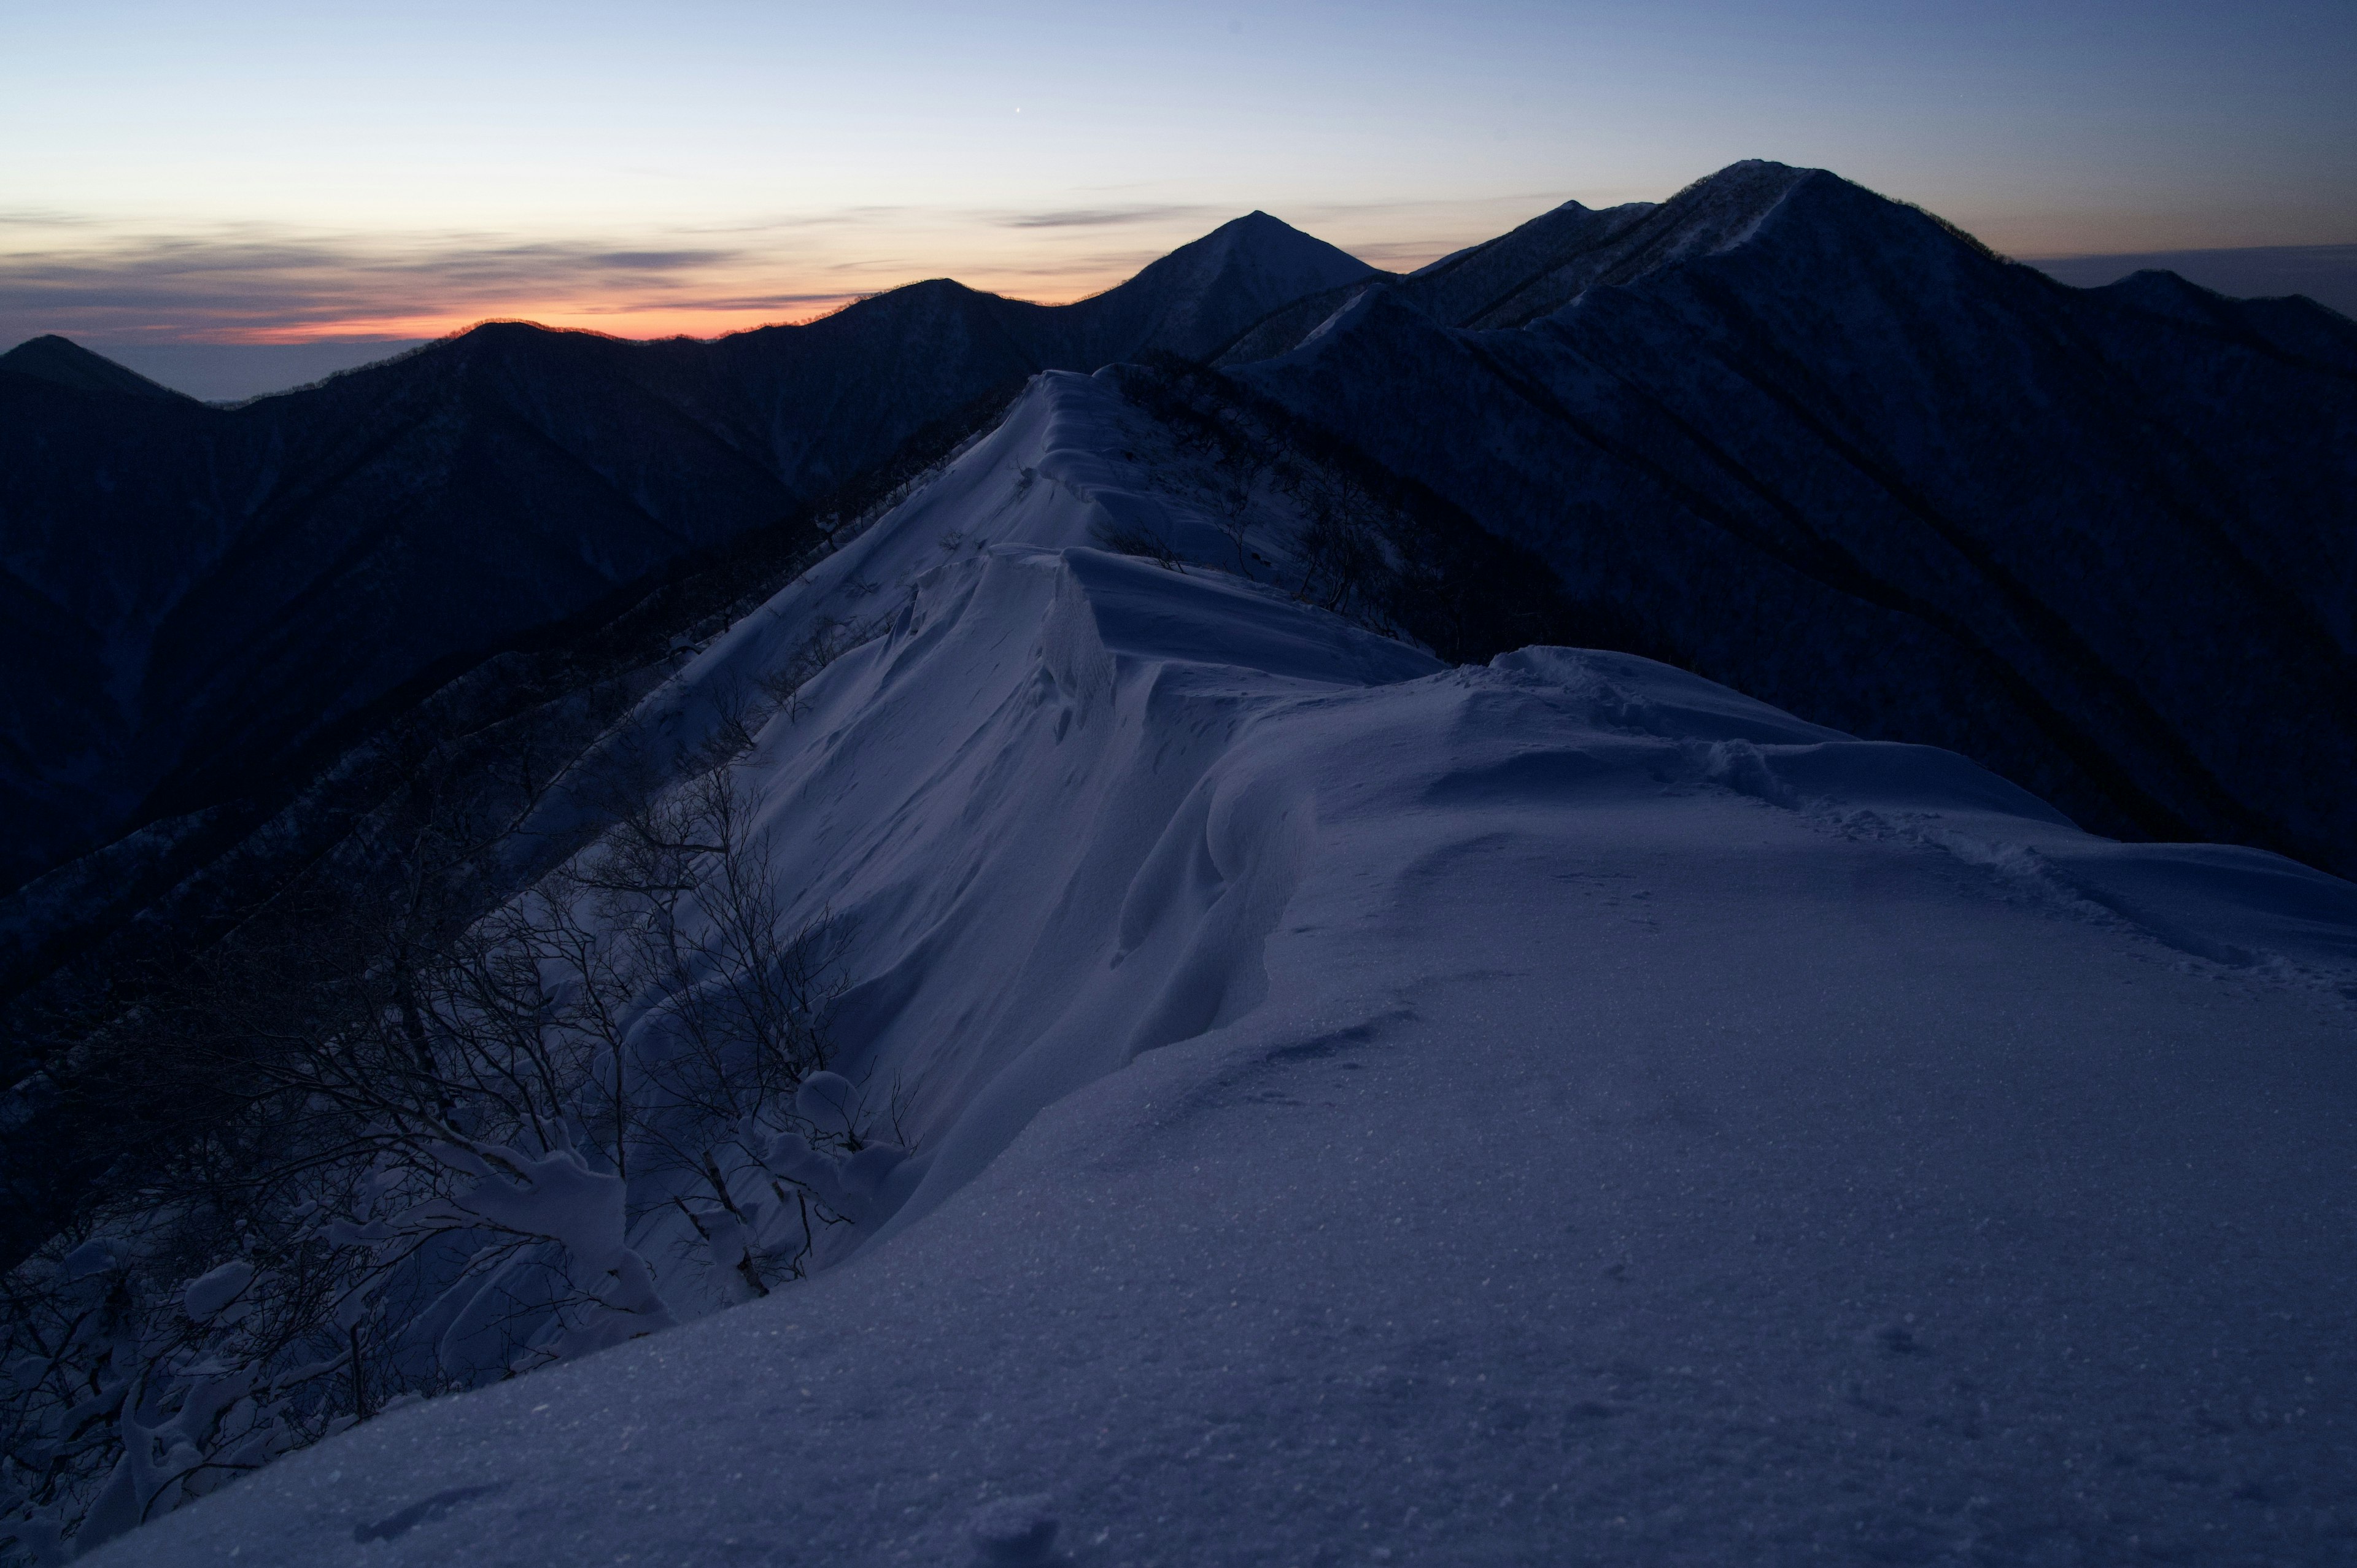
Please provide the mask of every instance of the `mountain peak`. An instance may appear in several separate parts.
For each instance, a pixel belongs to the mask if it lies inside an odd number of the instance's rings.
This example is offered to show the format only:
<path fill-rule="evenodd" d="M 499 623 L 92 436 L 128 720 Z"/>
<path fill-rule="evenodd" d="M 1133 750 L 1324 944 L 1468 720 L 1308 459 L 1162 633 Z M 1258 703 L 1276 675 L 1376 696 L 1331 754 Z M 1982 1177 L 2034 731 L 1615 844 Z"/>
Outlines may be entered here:
<path fill-rule="evenodd" d="M 1340 249 L 1307 233 L 1262 210 L 1256 209 L 1225 223 L 1147 266 L 1130 281 L 1134 284 L 1168 276 L 1207 281 L 1225 267 L 1243 267 L 1261 274 L 1295 296 L 1357 281 L 1378 270 Z"/>
<path fill-rule="evenodd" d="M 1168 253 L 1114 289 L 1071 307 L 1086 317 L 1121 325 L 1110 329 L 1108 343 L 1114 359 L 1131 359 L 1158 349 L 1199 359 L 1214 353 L 1270 313 L 1291 303 L 1380 275 L 1377 268 L 1257 209 Z"/>
<path fill-rule="evenodd" d="M 167 388 L 59 335 L 50 334 L 29 338 L 0 357 L 0 370 L 81 391 L 104 392 L 160 400 L 190 401 L 185 394 Z"/>
<path fill-rule="evenodd" d="M 1265 210 L 1256 209 L 1213 230 L 1213 234 L 1229 233 L 1271 242 L 1305 242 L 1315 246 L 1325 244 Z"/>

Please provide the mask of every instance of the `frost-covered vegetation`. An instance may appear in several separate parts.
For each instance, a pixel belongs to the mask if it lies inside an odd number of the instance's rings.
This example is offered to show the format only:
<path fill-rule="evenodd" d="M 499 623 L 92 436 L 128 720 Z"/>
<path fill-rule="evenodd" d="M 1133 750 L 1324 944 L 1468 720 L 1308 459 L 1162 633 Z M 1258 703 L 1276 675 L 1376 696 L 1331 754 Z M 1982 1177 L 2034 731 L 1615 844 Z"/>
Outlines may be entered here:
<path fill-rule="evenodd" d="M 408 897 L 363 946 L 275 955 L 307 971 L 299 997 L 210 975 L 174 1001 L 186 1015 L 180 1047 L 235 1108 L 131 1180 L 7 1280 L 8 1530 L 35 1559 L 115 1535 L 295 1447 L 415 1397 L 473 1386 L 618 1342 L 802 1275 L 820 1233 L 861 1215 L 877 1183 L 900 1159 L 888 1093 L 834 1074 L 827 1017 L 851 932 L 829 918 L 790 924 L 744 779 L 725 759 L 630 811 L 590 848 L 451 940 L 432 940 L 436 888 L 475 847 L 421 833 Z"/>
<path fill-rule="evenodd" d="M 755 679 L 702 694 L 710 732 L 684 754 L 651 747 L 629 720 L 639 696 L 819 556 L 780 548 L 780 536 L 750 538 L 552 650 L 496 659 L 371 741 L 198 883 L 164 931 L 134 929 L 14 1008 L 14 1045 L 41 1064 L 9 1097 L 11 1188 L 55 1206 L 60 1221 L 0 1283 L 0 1550 L 29 1562 L 60 1560 L 212 1490 L 276 1456 L 414 1399 L 493 1381 L 760 1294 L 807 1272 L 818 1240 L 864 1216 L 876 1186 L 901 1158 L 894 1090 L 835 1075 L 828 1016 L 854 930 L 824 911 L 791 917 L 741 757 L 760 724 L 801 716 L 804 685 L 883 623 L 857 613 L 821 618 Z M 1011 392 L 963 409 L 815 509 L 822 553 L 855 539 L 999 418 Z"/>

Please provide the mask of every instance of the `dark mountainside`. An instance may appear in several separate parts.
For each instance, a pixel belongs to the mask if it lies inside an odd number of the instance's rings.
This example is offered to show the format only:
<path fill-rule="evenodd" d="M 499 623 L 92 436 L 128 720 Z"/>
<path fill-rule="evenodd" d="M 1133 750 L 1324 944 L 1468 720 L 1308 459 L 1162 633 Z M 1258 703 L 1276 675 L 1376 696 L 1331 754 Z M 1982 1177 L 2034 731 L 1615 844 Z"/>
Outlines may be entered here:
<path fill-rule="evenodd" d="M 2155 272 L 2083 292 L 2003 260 L 1934 218 L 1824 173 L 1756 162 L 1731 166 L 1658 207 L 1566 208 L 1403 280 L 1279 313 L 1222 359 L 1232 373 L 1548 559 L 1577 603 L 1617 617 L 1630 646 L 1843 730 L 1963 750 L 2106 834 L 2255 843 L 2347 875 L 2357 868 L 2357 325 L 2302 298 L 2233 301 Z"/>
<path fill-rule="evenodd" d="M 924 425 L 1043 368 L 1085 368 L 1160 353 L 1205 356 L 1291 298 L 1369 274 L 1363 263 L 1256 213 L 1162 259 L 1117 289 L 1070 306 L 1034 306 L 936 280 L 868 299 L 819 322 L 703 341 L 632 342 L 502 322 L 305 390 L 222 410 L 194 403 L 59 338 L 34 339 L 0 358 L 0 660 L 12 673 L 0 702 L 0 811 L 13 828 L 0 850 L 0 888 L 11 887 L 144 823 L 241 800 L 274 799 L 365 725 L 371 706 L 586 608 L 681 557 L 792 517 L 810 499 L 883 461 Z"/>

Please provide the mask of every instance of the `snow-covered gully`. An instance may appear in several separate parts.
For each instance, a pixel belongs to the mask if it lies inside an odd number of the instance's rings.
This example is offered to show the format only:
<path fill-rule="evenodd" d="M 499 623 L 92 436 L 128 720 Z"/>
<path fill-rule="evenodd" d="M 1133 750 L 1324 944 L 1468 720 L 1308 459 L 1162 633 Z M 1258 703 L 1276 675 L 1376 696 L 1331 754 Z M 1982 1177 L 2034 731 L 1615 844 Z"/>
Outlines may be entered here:
<path fill-rule="evenodd" d="M 538 1374 L 382 1415 L 113 1543 L 110 1564 L 1449 1563 L 1824 1562 L 2322 1562 L 2357 1554 L 2357 887 L 2253 850 L 2112 843 L 1946 751 L 1857 741 L 1631 656 L 1537 648 L 1457 669 L 1251 583 L 1092 549 L 1111 526 L 1216 556 L 1216 521 L 1125 462 L 1122 404 L 1106 379 L 1052 373 L 943 475 L 706 652 L 646 709 L 647 732 L 693 748 L 714 693 L 780 666 L 824 623 L 876 623 L 761 731 L 749 755 L 782 886 L 858 933 L 834 1028 L 852 1079 L 900 1087 L 917 1149 L 807 1283 Z"/>

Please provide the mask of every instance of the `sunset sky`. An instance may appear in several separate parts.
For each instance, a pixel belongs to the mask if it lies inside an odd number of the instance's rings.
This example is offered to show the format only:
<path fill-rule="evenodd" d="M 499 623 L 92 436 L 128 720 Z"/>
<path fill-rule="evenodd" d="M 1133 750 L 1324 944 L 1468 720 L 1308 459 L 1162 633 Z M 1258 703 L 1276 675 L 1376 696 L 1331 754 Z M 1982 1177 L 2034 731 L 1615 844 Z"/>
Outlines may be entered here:
<path fill-rule="evenodd" d="M 1821 166 L 1936 209 L 2017 255 L 2357 242 L 2357 5 L 2345 0 L 2116 3 L 1637 3 L 1193 5 L 669 4 L 146 4 L 0 5 L 0 345 L 54 330 L 94 345 L 416 338 L 510 316 L 638 336 L 712 333 L 814 315 L 856 295 L 935 274 L 1045 301 L 1088 295 L 1233 215 L 1260 207 L 1384 267 L 1407 268 L 1572 198 L 1594 204 L 1658 198 L 1740 156 Z"/>

